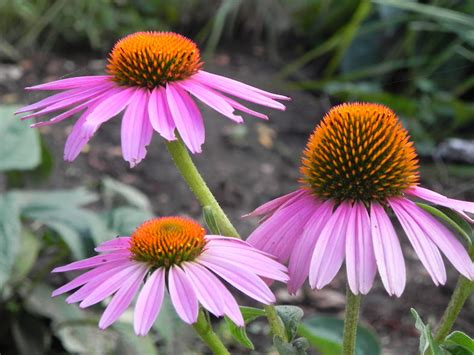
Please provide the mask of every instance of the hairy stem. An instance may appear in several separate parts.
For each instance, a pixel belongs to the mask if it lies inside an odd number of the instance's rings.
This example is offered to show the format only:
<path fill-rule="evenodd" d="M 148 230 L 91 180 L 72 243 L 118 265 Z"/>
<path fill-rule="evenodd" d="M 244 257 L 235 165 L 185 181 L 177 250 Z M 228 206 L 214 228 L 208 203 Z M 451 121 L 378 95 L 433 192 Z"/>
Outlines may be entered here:
<path fill-rule="evenodd" d="M 361 296 L 353 294 L 347 285 L 346 298 L 346 306 L 343 335 L 342 355 L 355 355 L 357 328 L 360 308 Z"/>
<path fill-rule="evenodd" d="M 214 354 L 224 355 L 229 354 L 229 352 L 216 334 L 212 329 L 212 327 L 208 318 L 201 309 L 198 316 L 197 322 L 192 325 L 195 330 L 202 340 L 207 344 Z"/>

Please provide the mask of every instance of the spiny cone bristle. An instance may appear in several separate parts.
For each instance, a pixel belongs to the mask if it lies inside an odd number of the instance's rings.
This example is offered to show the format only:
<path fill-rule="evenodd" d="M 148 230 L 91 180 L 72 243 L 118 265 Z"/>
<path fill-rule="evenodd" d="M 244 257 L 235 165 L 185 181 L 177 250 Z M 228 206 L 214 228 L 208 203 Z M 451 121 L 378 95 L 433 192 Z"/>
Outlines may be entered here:
<path fill-rule="evenodd" d="M 194 221 L 186 218 L 178 217 L 164 217 L 152 219 L 139 226 L 131 236 L 131 243 L 130 250 L 134 259 L 150 263 L 153 267 L 168 267 L 174 265 L 178 265 L 184 261 L 190 261 L 199 255 L 206 243 L 205 238 L 205 230 L 201 225 Z"/>
<path fill-rule="evenodd" d="M 376 201 L 383 202 L 390 197 L 402 195 L 404 190 L 418 183 L 418 160 L 416 152 L 407 132 L 393 111 L 383 105 L 367 103 L 349 103 L 334 107 L 328 112 L 312 134 L 303 155 L 301 171 L 303 175 L 302 183 L 321 199 L 334 199 L 338 201 L 361 201 L 365 202 Z"/>
<path fill-rule="evenodd" d="M 138 32 L 127 36 L 117 42 L 109 55 L 107 68 L 108 72 L 118 84 L 126 86 L 136 86 L 145 87 L 151 89 L 158 86 L 164 86 L 169 82 L 187 79 L 198 71 L 202 66 L 199 50 L 194 42 L 185 37 L 175 33 L 169 32 Z"/>

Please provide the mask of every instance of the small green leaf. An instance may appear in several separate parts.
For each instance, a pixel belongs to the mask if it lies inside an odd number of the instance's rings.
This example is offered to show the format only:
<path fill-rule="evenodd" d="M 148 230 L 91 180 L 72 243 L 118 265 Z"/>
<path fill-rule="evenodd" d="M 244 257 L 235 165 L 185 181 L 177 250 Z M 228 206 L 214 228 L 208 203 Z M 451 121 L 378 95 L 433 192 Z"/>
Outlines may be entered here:
<path fill-rule="evenodd" d="M 264 317 L 266 312 L 262 309 L 260 309 L 252 307 L 241 306 L 240 309 L 241 312 L 245 322 L 247 324 L 259 317 Z"/>
<path fill-rule="evenodd" d="M 300 322 L 304 314 L 303 310 L 299 307 L 295 306 L 281 305 L 283 306 L 276 306 L 276 310 L 284 325 L 289 341 L 291 342 L 295 336 Z"/>
<path fill-rule="evenodd" d="M 141 210 L 150 211 L 152 210 L 150 201 L 147 196 L 137 189 L 131 186 L 109 177 L 105 177 L 102 181 L 104 199 L 107 205 L 112 206 L 112 201 L 114 197 L 119 197 L 126 201 L 129 204 L 136 207 Z"/>
<path fill-rule="evenodd" d="M 231 319 L 226 316 L 224 317 L 226 325 L 231 334 L 233 338 L 246 348 L 252 350 L 254 350 L 254 346 L 250 339 L 248 338 L 245 327 L 240 327 L 235 324 Z"/>
<path fill-rule="evenodd" d="M 415 320 L 415 326 L 420 332 L 420 340 L 419 349 L 420 355 L 425 355 L 429 349 L 428 354 L 433 355 L 443 355 L 442 351 L 438 344 L 436 344 L 433 338 L 430 325 L 425 325 L 418 314 L 415 309 L 411 308 L 411 312 Z"/>
<path fill-rule="evenodd" d="M 307 353 L 306 351 L 309 346 L 308 341 L 304 338 L 299 338 L 292 342 L 291 343 L 283 342 L 280 337 L 274 336 L 273 338 L 273 342 L 277 350 L 280 355 L 306 355 Z"/>
<path fill-rule="evenodd" d="M 20 246 L 20 240 L 21 226 L 19 212 L 16 204 L 11 194 L 6 194 L 4 195 L 0 195 L 0 289 L 9 278 Z"/>
<path fill-rule="evenodd" d="M 0 171 L 15 170 L 29 170 L 34 168 L 39 165 L 41 158 L 41 151 L 38 131 L 30 128 L 28 122 L 22 122 L 19 118 L 14 116 L 14 113 L 20 106 L 8 105 L 2 105 L 0 109 Z"/>
<path fill-rule="evenodd" d="M 312 346 L 318 350 L 323 355 L 330 355 L 342 353 L 341 352 L 344 321 L 333 317 L 323 316 L 318 316 L 303 320 L 298 329 L 298 334 L 306 338 Z M 359 325 L 357 330 L 356 351 L 356 355 L 379 355 L 381 351 L 379 342 L 375 334 L 371 331 L 363 326 Z"/>
<path fill-rule="evenodd" d="M 451 354 L 456 355 L 469 355 L 474 354 L 474 340 L 464 333 L 459 331 L 454 331 L 446 337 L 442 345 L 444 349 L 445 347 Z"/>
<path fill-rule="evenodd" d="M 124 236 L 129 235 L 141 224 L 149 219 L 153 218 L 153 214 L 148 211 L 142 210 L 132 207 L 125 207 L 121 207 L 115 208 L 108 212 L 104 215 L 108 227 L 115 235 L 119 235 Z"/>
<path fill-rule="evenodd" d="M 455 212 L 448 208 L 440 206 L 435 207 L 422 203 L 415 203 L 420 207 L 428 212 L 434 216 L 439 218 L 448 224 L 456 230 L 466 241 L 470 246 L 474 241 L 474 234 L 472 228 L 467 221 L 466 221 Z"/>
<path fill-rule="evenodd" d="M 20 237 L 20 248 L 19 253 L 20 257 L 16 258 L 15 262 L 13 266 L 12 275 L 10 281 L 16 282 L 20 281 L 25 278 L 33 266 L 37 258 L 39 251 L 41 247 L 41 243 L 37 236 L 33 235 L 30 231 L 26 229 L 22 229 Z"/>
<path fill-rule="evenodd" d="M 203 211 L 203 218 L 209 230 L 213 233 L 217 235 L 221 235 L 221 232 L 217 222 L 215 218 L 213 210 L 211 206 L 204 206 Z"/>
<path fill-rule="evenodd" d="M 117 340 L 115 350 L 112 352 L 117 355 L 141 354 L 152 355 L 159 354 L 155 346 L 153 338 L 150 335 L 137 337 L 134 332 L 133 325 L 122 322 L 117 322 L 113 324 L 113 329 L 119 333 L 119 336 Z"/>

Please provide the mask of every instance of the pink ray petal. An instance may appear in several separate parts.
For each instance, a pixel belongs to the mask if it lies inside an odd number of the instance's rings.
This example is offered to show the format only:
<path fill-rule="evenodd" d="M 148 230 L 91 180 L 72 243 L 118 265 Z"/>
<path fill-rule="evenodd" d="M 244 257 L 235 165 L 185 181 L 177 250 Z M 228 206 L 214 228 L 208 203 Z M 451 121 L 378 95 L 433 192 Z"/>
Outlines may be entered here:
<path fill-rule="evenodd" d="M 70 271 L 83 269 L 95 267 L 108 263 L 117 261 L 122 260 L 127 260 L 129 257 L 129 253 L 118 252 L 114 253 L 106 254 L 102 255 L 98 255 L 85 259 L 68 264 L 60 267 L 57 267 L 51 271 L 54 273 Z"/>
<path fill-rule="evenodd" d="M 109 270 L 103 272 L 103 273 L 98 275 L 90 280 L 84 285 L 69 296 L 66 300 L 67 303 L 75 303 L 81 301 L 88 296 L 95 290 L 99 287 L 107 280 L 119 272 L 130 267 L 132 264 L 130 260 L 126 260 L 128 261 L 123 261 L 123 263 Z"/>
<path fill-rule="evenodd" d="M 106 308 L 99 322 L 99 329 L 105 329 L 117 320 L 125 311 L 131 303 L 133 298 L 140 286 L 150 266 L 143 264 L 132 274 L 123 283 Z"/>
<path fill-rule="evenodd" d="M 159 313 L 163 300 L 165 285 L 165 272 L 163 268 L 159 268 L 151 274 L 145 284 L 138 297 L 135 308 L 134 315 L 134 329 L 136 334 L 140 336 L 144 336 L 149 332 Z"/>
<path fill-rule="evenodd" d="M 414 220 L 418 221 L 419 226 L 423 229 L 424 232 L 441 251 L 459 272 L 467 278 L 474 281 L 474 264 L 465 248 L 462 244 L 453 234 L 449 229 L 427 212 L 419 207 L 411 201 L 406 200 L 402 202 L 405 210 Z"/>
<path fill-rule="evenodd" d="M 192 285 L 184 271 L 179 266 L 172 266 L 168 272 L 168 288 L 172 303 L 177 313 L 183 321 L 189 324 L 194 324 L 197 320 L 199 308 L 198 300 Z"/>
<path fill-rule="evenodd" d="M 26 90 L 62 90 L 94 86 L 110 81 L 112 77 L 108 75 L 104 75 L 102 76 L 87 76 L 68 78 L 55 81 L 26 88 Z"/>
<path fill-rule="evenodd" d="M 123 116 L 121 131 L 122 152 L 124 159 L 130 163 L 130 167 L 132 168 L 145 158 L 147 151 L 146 146 L 150 145 L 153 131 L 148 116 L 147 108 L 148 104 L 148 93 L 143 89 L 137 89 L 130 100 L 129 104 Z"/>
<path fill-rule="evenodd" d="M 38 128 L 40 127 L 52 125 L 62 121 L 62 120 L 66 119 L 79 112 L 85 109 L 95 101 L 95 98 L 94 100 L 86 101 L 86 102 L 75 107 L 46 121 L 39 122 L 30 125 L 30 128 Z"/>
<path fill-rule="evenodd" d="M 91 280 L 107 271 L 115 268 L 121 266 L 128 264 L 128 261 L 124 261 L 120 260 L 121 261 L 111 262 L 106 264 L 102 266 L 97 267 L 75 278 L 61 287 L 53 291 L 52 297 L 55 297 L 71 290 L 79 287 L 91 281 Z"/>
<path fill-rule="evenodd" d="M 226 237 L 218 235 L 206 235 L 205 237 L 207 241 L 212 241 L 212 247 L 215 248 L 219 247 L 228 248 L 235 248 L 240 249 L 243 247 L 253 251 L 257 250 L 259 254 L 260 254 L 272 259 L 276 259 L 275 255 L 270 254 L 256 248 L 246 241 L 235 238 L 230 237 Z"/>
<path fill-rule="evenodd" d="M 63 92 L 49 96 L 39 101 L 29 105 L 23 107 L 15 112 L 15 114 L 20 114 L 26 112 L 32 111 L 43 108 L 47 106 L 58 102 L 64 99 L 75 96 L 77 94 L 81 93 L 85 90 L 81 88 L 77 89 L 73 89 Z"/>
<path fill-rule="evenodd" d="M 187 92 L 177 85 L 169 83 L 166 87 L 166 93 L 168 105 L 177 129 L 181 137 L 188 148 L 193 153 L 201 153 L 201 146 L 205 140 L 205 133 L 204 124 L 200 113 L 196 105 Z"/>
<path fill-rule="evenodd" d="M 177 140 L 174 132 L 176 127 L 169 109 L 166 96 L 166 90 L 162 87 L 154 88 L 150 95 L 148 106 L 148 110 L 149 114 L 150 122 L 153 128 L 163 137 L 169 141 Z"/>
<path fill-rule="evenodd" d="M 202 255 L 197 259 L 200 264 L 205 266 L 228 282 L 229 283 L 247 295 L 265 304 L 275 303 L 275 297 L 266 284 L 258 276 L 243 269 L 237 269 L 234 267 L 228 267 L 225 265 L 206 255 Z"/>
<path fill-rule="evenodd" d="M 346 256 L 346 264 L 348 283 L 353 294 L 366 294 L 371 290 L 376 273 L 376 263 L 372 243 L 370 228 L 370 218 L 364 204 L 360 202 L 356 202 L 349 212 L 345 250 Z"/>
<path fill-rule="evenodd" d="M 112 118 L 117 115 L 125 109 L 137 89 L 135 88 L 124 88 L 120 87 L 111 90 L 107 95 L 103 97 L 97 105 L 87 117 L 86 121 L 86 125 L 88 124 L 94 127 L 96 127 Z"/>
<path fill-rule="evenodd" d="M 312 288 L 320 289 L 331 282 L 341 267 L 344 260 L 344 248 L 347 230 L 347 216 L 351 208 L 348 203 L 341 203 L 337 208 L 322 230 L 320 235 L 316 243 L 311 260 L 309 275 L 309 281 Z"/>
<path fill-rule="evenodd" d="M 214 275 L 204 267 L 194 262 L 183 262 L 181 265 L 189 280 L 192 285 L 200 304 L 201 304 L 215 316 L 222 316 L 224 313 L 223 295 L 221 293 L 221 288 L 216 286 L 220 283 Z"/>
<path fill-rule="evenodd" d="M 280 262 L 286 261 L 290 255 L 292 249 L 297 239 L 301 236 L 304 226 L 311 215 L 318 207 L 319 203 L 311 196 L 303 195 L 294 202 L 279 209 L 269 218 L 254 230 L 247 240 L 250 244 L 259 249 L 276 256 Z"/>
<path fill-rule="evenodd" d="M 406 275 L 405 264 L 400 244 L 392 224 L 388 216 L 382 207 L 377 203 L 372 203 L 370 215 L 371 225 L 371 233 L 375 257 L 379 273 L 385 288 L 390 295 L 394 295 L 400 297 L 404 289 L 406 281 Z"/>
<path fill-rule="evenodd" d="M 143 267 L 143 264 L 135 262 L 131 262 L 131 265 L 121 270 L 110 277 L 102 283 L 95 289 L 86 297 L 82 301 L 79 305 L 81 308 L 85 308 L 95 304 L 103 300 L 108 297 L 114 293 L 123 285 L 125 281 L 130 279 L 134 274 Z"/>
<path fill-rule="evenodd" d="M 281 95 L 262 90 L 244 83 L 225 77 L 200 70 L 193 78 L 199 77 L 200 81 L 202 80 L 205 84 L 210 83 L 214 84 L 218 84 L 231 90 L 235 90 L 240 89 L 240 90 L 253 92 L 264 96 L 268 98 L 280 100 L 291 100 L 291 98 Z"/>
<path fill-rule="evenodd" d="M 391 198 L 389 203 L 395 213 L 420 260 L 430 275 L 436 286 L 445 284 L 446 280 L 446 272 L 440 252 L 436 246 L 424 232 L 420 226 L 417 219 L 412 216 L 405 210 L 404 205 L 412 202 L 396 198 Z"/>
<path fill-rule="evenodd" d="M 97 252 L 107 252 L 126 249 L 129 249 L 130 245 L 131 238 L 127 236 L 123 236 L 121 237 L 117 237 L 114 239 L 109 240 L 100 244 L 99 246 L 94 249 Z"/>
<path fill-rule="evenodd" d="M 272 214 L 288 202 L 297 200 L 298 198 L 307 193 L 305 190 L 299 189 L 288 194 L 281 196 L 266 203 L 262 205 L 253 211 L 243 216 L 244 217 L 254 217 L 268 214 Z"/>
<path fill-rule="evenodd" d="M 250 115 L 264 120 L 269 120 L 268 116 L 257 111 L 252 110 L 236 101 L 224 95 L 217 92 L 216 93 L 216 94 L 226 101 L 229 104 L 234 108 Z"/>
<path fill-rule="evenodd" d="M 474 213 L 474 202 L 463 201 L 463 200 L 452 199 L 428 189 L 417 186 L 404 191 L 408 194 L 430 202 L 456 210 Z"/>
<path fill-rule="evenodd" d="M 219 95 L 216 95 L 214 91 L 207 87 L 192 79 L 189 79 L 176 84 L 182 88 L 186 90 L 202 102 L 225 116 L 238 123 L 242 123 L 243 121 L 242 117 L 234 114 L 234 108 L 225 100 Z"/>
<path fill-rule="evenodd" d="M 298 289 L 302 286 L 309 274 L 311 259 L 316 243 L 322 230 L 332 214 L 334 207 L 334 202 L 330 200 L 327 200 L 311 215 L 304 227 L 302 236 L 296 243 L 291 253 L 289 262 L 288 271 L 290 278 L 288 285 L 288 289 L 291 294 L 295 294 Z"/>

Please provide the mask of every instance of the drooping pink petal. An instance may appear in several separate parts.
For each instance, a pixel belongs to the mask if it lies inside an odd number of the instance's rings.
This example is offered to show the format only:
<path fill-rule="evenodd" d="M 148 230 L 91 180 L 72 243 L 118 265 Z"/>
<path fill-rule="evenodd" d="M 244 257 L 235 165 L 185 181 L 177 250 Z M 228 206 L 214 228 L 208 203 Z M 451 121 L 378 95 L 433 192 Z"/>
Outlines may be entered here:
<path fill-rule="evenodd" d="M 25 120 L 34 117 L 45 115 L 68 107 L 74 105 L 81 103 L 87 100 L 95 99 L 100 95 L 113 88 L 113 84 L 104 84 L 97 87 L 89 88 L 89 89 L 78 92 L 52 104 L 41 110 L 22 117 L 22 120 Z"/>
<path fill-rule="evenodd" d="M 197 263 L 193 262 L 183 262 L 181 266 L 188 278 L 195 292 L 200 304 L 201 304 L 215 316 L 222 316 L 224 313 L 224 308 L 222 296 L 220 292 L 222 288 L 217 285 L 221 282 L 205 268 Z"/>
<path fill-rule="evenodd" d="M 66 300 L 67 303 L 75 303 L 81 301 L 87 297 L 93 292 L 107 280 L 111 277 L 115 275 L 125 269 L 129 268 L 132 264 L 130 260 L 126 260 L 119 265 L 96 276 L 90 280 L 84 285 L 69 296 Z"/>
<path fill-rule="evenodd" d="M 62 121 L 62 120 L 66 119 L 79 112 L 87 108 L 95 100 L 91 100 L 77 106 L 65 112 L 46 121 L 39 122 L 30 125 L 30 128 L 38 128 L 40 127 L 52 125 Z"/>
<path fill-rule="evenodd" d="M 26 88 L 26 90 L 64 90 L 69 89 L 87 87 L 94 86 L 111 81 L 111 76 L 108 75 L 98 76 L 87 76 L 68 78 L 55 81 Z"/>
<path fill-rule="evenodd" d="M 133 96 L 137 88 L 126 88 L 118 87 L 109 91 L 106 96 L 104 96 L 87 117 L 86 121 L 86 125 L 89 125 L 93 127 L 96 127 L 122 112 L 126 107 Z"/>
<path fill-rule="evenodd" d="M 53 291 L 52 296 L 53 297 L 60 295 L 83 285 L 87 283 L 96 277 L 100 275 L 109 270 L 117 268 L 118 266 L 122 266 L 129 263 L 128 261 L 118 260 L 120 261 L 112 262 L 108 263 L 102 266 L 96 267 L 75 278 L 69 282 Z"/>
<path fill-rule="evenodd" d="M 168 105 L 177 129 L 181 137 L 188 148 L 193 153 L 201 153 L 201 146 L 205 140 L 205 133 L 204 124 L 200 113 L 196 105 L 187 92 L 175 84 L 169 83 L 166 87 L 166 93 Z"/>
<path fill-rule="evenodd" d="M 322 230 L 327 222 L 331 217 L 334 206 L 333 201 L 327 200 L 317 209 L 314 212 L 308 220 L 304 227 L 302 236 L 296 243 L 291 253 L 289 261 L 288 270 L 290 277 L 288 284 L 288 290 L 291 294 L 295 294 L 298 289 L 302 286 L 309 274 L 311 259 L 316 243 Z"/>
<path fill-rule="evenodd" d="M 57 267 L 51 271 L 54 273 L 70 271 L 83 269 L 95 267 L 108 263 L 117 261 L 122 260 L 128 260 L 129 256 L 129 253 L 117 252 L 108 254 L 98 255 L 85 259 L 68 264 L 60 267 Z"/>
<path fill-rule="evenodd" d="M 130 245 L 131 238 L 127 236 L 123 236 L 121 237 L 117 237 L 113 239 L 104 242 L 94 249 L 97 252 L 107 252 L 119 250 L 127 249 L 131 246 Z"/>
<path fill-rule="evenodd" d="M 308 193 L 305 190 L 299 189 L 288 194 L 281 196 L 266 203 L 262 205 L 253 211 L 243 216 L 244 217 L 255 217 L 263 215 L 272 214 L 286 203 L 292 201 L 296 200 L 303 195 Z"/>
<path fill-rule="evenodd" d="M 159 268 L 151 274 L 145 284 L 138 297 L 135 308 L 134 315 L 134 330 L 137 335 L 144 336 L 149 332 L 159 313 L 163 300 L 165 285 L 165 271 L 163 268 Z"/>
<path fill-rule="evenodd" d="M 177 85 L 191 93 L 191 94 L 204 103 L 218 112 L 238 123 L 242 123 L 243 121 L 242 117 L 234 114 L 234 108 L 225 100 L 219 95 L 215 94 L 214 90 L 207 87 L 192 79 L 187 79 L 187 80 L 177 83 Z"/>
<path fill-rule="evenodd" d="M 234 108 L 255 117 L 260 118 L 264 120 L 269 120 L 268 116 L 257 111 L 249 109 L 249 108 L 230 98 L 224 95 L 217 92 L 215 93 L 218 95 Z"/>
<path fill-rule="evenodd" d="M 177 313 L 183 321 L 189 324 L 193 324 L 197 321 L 199 306 L 197 297 L 191 283 L 183 270 L 178 266 L 172 266 L 168 272 L 168 288 L 172 303 Z"/>
<path fill-rule="evenodd" d="M 145 158 L 147 151 L 146 147 L 150 144 L 153 132 L 148 115 L 148 93 L 143 89 L 137 89 L 130 100 L 129 104 L 125 111 L 122 121 L 121 134 L 121 142 L 123 158 L 130 163 L 130 167 L 132 168 Z"/>
<path fill-rule="evenodd" d="M 99 324 L 99 329 L 105 329 L 117 320 L 125 311 L 128 307 L 141 284 L 149 268 L 146 264 L 143 264 L 132 274 L 123 283 L 106 308 L 100 319 Z"/>
<path fill-rule="evenodd" d="M 107 279 L 99 285 L 86 297 L 82 301 L 79 305 L 81 308 L 85 308 L 95 304 L 103 300 L 108 297 L 114 293 L 123 285 L 125 281 L 130 279 L 135 273 L 143 267 L 143 264 L 135 262 L 131 262 L 129 266 L 116 273 Z"/>
<path fill-rule="evenodd" d="M 205 255 L 202 255 L 196 259 L 197 262 L 205 266 L 228 282 L 229 283 L 247 295 L 265 304 L 275 303 L 275 297 L 266 284 L 256 275 L 244 269 L 237 269 L 234 267 L 229 267 L 216 261 L 216 260 Z"/>
<path fill-rule="evenodd" d="M 268 278 L 284 282 L 288 281 L 288 275 L 277 267 L 280 264 L 275 261 L 256 253 L 252 254 L 248 253 L 242 253 L 222 252 L 223 247 L 215 250 L 209 249 L 205 250 L 201 255 L 205 255 L 221 265 L 225 265 L 229 268 L 235 267 L 247 270 L 248 272 L 252 272 L 262 277 Z"/>
<path fill-rule="evenodd" d="M 437 247 L 425 233 L 419 224 L 418 220 L 405 211 L 404 205 L 412 202 L 398 198 L 393 198 L 389 200 L 390 205 L 395 213 L 420 260 L 427 270 L 436 286 L 445 284 L 446 280 L 446 272 L 442 258 Z"/>
<path fill-rule="evenodd" d="M 318 207 L 319 203 L 312 196 L 304 195 L 296 200 L 291 204 L 285 206 L 279 209 L 252 232 L 247 241 L 256 248 L 276 256 L 280 262 L 286 262 L 296 241 L 302 234 L 304 226 L 311 215 Z"/>
<path fill-rule="evenodd" d="M 321 289 L 332 281 L 342 265 L 344 258 L 344 248 L 347 230 L 347 216 L 351 207 L 348 203 L 341 203 L 324 226 L 316 243 L 311 260 L 309 275 L 309 281 L 312 288 Z"/>
<path fill-rule="evenodd" d="M 151 125 L 160 135 L 169 141 L 176 140 L 176 137 L 174 132 L 176 127 L 169 109 L 166 96 L 166 90 L 162 87 L 154 88 L 150 95 L 148 106 L 148 111 Z"/>
<path fill-rule="evenodd" d="M 428 189 L 417 186 L 404 191 L 405 193 L 436 204 L 457 210 L 472 213 L 474 213 L 474 202 L 465 201 L 454 199 L 452 199 Z"/>
<path fill-rule="evenodd" d="M 218 235 L 206 235 L 205 238 L 208 241 L 212 241 L 212 247 L 214 248 L 218 247 L 229 248 L 236 248 L 240 250 L 243 247 L 253 251 L 258 250 L 258 253 L 272 259 L 276 259 L 277 258 L 273 255 L 257 249 L 252 245 L 246 241 L 239 239 L 231 237 L 226 237 Z"/>
<path fill-rule="evenodd" d="M 23 107 L 15 112 L 15 114 L 18 114 L 44 108 L 45 107 L 60 101 L 67 98 L 74 96 L 77 94 L 81 93 L 85 90 L 80 88 L 78 89 L 73 89 L 63 92 L 49 96 L 37 102 Z"/>
<path fill-rule="evenodd" d="M 376 203 L 372 203 L 370 215 L 372 240 L 373 244 L 375 257 L 379 273 L 385 288 L 390 295 L 396 295 L 398 298 L 403 292 L 406 281 L 406 275 L 405 264 L 400 244 L 395 231 L 391 222 L 383 207 Z"/>
<path fill-rule="evenodd" d="M 440 250 L 460 273 L 470 280 L 474 280 L 474 264 L 469 256 L 467 251 L 461 243 L 448 228 L 427 212 L 408 200 L 404 200 L 402 206 L 408 215 L 412 217 L 418 224 L 423 231 Z"/>
<path fill-rule="evenodd" d="M 346 254 L 346 267 L 349 286 L 353 294 L 367 294 L 371 288 L 376 274 L 376 264 L 370 231 L 370 219 L 366 208 L 363 203 L 356 201 L 349 212 L 345 250 Z"/>
<path fill-rule="evenodd" d="M 247 95 L 256 97 L 256 96 L 268 99 L 270 99 L 270 104 L 274 106 L 266 105 L 267 106 L 284 110 L 285 108 L 282 104 L 278 105 L 279 104 L 276 100 L 290 100 L 290 98 L 282 95 L 274 94 L 240 82 L 229 78 L 207 72 L 201 70 L 192 77 L 204 84 L 235 96 L 241 97 L 235 93 L 237 93 L 245 96 Z M 242 98 L 252 101 L 245 97 Z"/>

